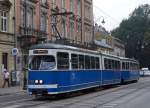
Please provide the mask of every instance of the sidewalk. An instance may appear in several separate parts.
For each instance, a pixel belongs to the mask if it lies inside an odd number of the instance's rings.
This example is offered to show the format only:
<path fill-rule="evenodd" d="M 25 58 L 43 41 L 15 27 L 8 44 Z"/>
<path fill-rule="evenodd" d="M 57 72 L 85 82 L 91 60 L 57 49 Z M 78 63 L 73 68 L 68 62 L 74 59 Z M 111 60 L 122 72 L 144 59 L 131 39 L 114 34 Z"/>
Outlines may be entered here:
<path fill-rule="evenodd" d="M 22 93 L 20 92 L 25 93 L 28 91 L 22 89 L 22 87 L 18 86 L 14 86 L 16 87 L 11 87 L 7 88 L 9 87 L 4 88 L 0 88 L 0 96 L 13 94 L 18 93 Z"/>

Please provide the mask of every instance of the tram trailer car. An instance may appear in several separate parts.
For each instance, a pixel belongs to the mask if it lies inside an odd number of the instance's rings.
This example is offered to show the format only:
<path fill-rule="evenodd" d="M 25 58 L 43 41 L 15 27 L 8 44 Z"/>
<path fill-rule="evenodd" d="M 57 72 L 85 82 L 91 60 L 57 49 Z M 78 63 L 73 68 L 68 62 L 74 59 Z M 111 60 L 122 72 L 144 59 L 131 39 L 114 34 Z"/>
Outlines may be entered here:
<path fill-rule="evenodd" d="M 29 52 L 29 61 L 28 82 L 28 92 L 33 95 L 50 95 L 55 94 L 53 95 L 64 93 L 81 90 L 99 86 L 116 84 L 121 83 L 122 80 L 126 81 L 123 72 L 121 69 L 123 58 L 120 59 L 119 57 L 110 55 L 103 54 L 96 51 L 88 50 L 64 45 L 52 44 L 48 43 L 46 44 L 42 44 L 36 45 L 32 47 L 31 48 Z M 138 74 L 135 79 L 138 79 Z M 131 75 L 133 74 L 128 74 Z"/>
<path fill-rule="evenodd" d="M 120 70 L 121 62 L 119 57 L 111 55 L 102 54 L 102 60 L 101 64 L 103 68 L 102 69 L 102 85 L 107 85 L 118 84 L 120 83 L 122 78 L 121 77 L 121 72 Z"/>
<path fill-rule="evenodd" d="M 121 68 L 122 72 L 121 71 L 122 75 L 121 78 L 122 76 L 122 83 L 124 83 L 130 81 L 138 81 L 140 76 L 139 69 L 139 62 L 133 59 L 125 58 L 121 58 L 121 62 L 122 64 Z"/>

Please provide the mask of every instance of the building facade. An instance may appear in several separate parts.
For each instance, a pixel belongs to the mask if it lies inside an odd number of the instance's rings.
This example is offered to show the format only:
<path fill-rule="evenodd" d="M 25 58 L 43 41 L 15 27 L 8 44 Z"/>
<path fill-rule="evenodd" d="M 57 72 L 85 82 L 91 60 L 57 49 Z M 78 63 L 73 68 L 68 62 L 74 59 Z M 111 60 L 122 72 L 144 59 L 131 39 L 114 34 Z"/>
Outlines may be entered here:
<path fill-rule="evenodd" d="M 46 41 L 55 40 L 56 37 L 57 39 L 57 31 L 51 26 L 55 23 L 57 23 L 57 30 L 58 30 L 61 37 L 61 39 L 67 39 L 73 42 L 86 43 L 91 43 L 92 40 L 93 42 L 93 1 L 91 0 L 15 0 L 16 14 L 16 32 L 20 42 L 21 42 L 21 46 L 25 46 L 22 44 L 26 41 L 23 40 L 27 40 L 24 35 L 31 35 L 27 37 L 33 38 L 28 40 L 32 41 L 31 42 L 32 45 L 35 42 L 43 40 Z M 66 14 L 70 12 L 72 14 Z M 60 15 L 55 15 L 58 14 Z"/>
<path fill-rule="evenodd" d="M 114 51 L 112 53 L 113 55 L 122 56 L 120 57 L 125 57 L 125 45 L 124 44 L 120 39 L 113 37 L 113 47 Z"/>
<path fill-rule="evenodd" d="M 27 68 L 28 60 L 28 51 L 31 45 L 38 44 L 36 43 L 52 42 L 56 42 L 61 43 L 63 40 L 63 44 L 65 44 L 65 42 L 73 43 L 85 45 L 92 42 L 93 40 L 93 1 L 91 0 L 11 0 L 12 3 L 13 1 L 15 12 L 14 10 L 15 22 L 14 32 L 15 36 L 16 46 L 19 50 L 19 54 L 17 56 L 17 61 L 16 59 L 17 66 L 17 70 L 19 71 L 23 71 Z"/>
<path fill-rule="evenodd" d="M 14 41 L 14 28 L 13 30 L 14 26 L 13 26 L 14 24 L 13 3 L 12 4 L 10 0 L 0 0 L 0 88 L 1 88 L 3 81 L 3 70 L 4 68 L 7 69 L 10 73 L 13 69 L 14 71 L 14 58 L 11 53 L 12 47 L 13 49 L 15 44 Z"/>
<path fill-rule="evenodd" d="M 76 43 L 80 44 L 91 43 L 93 40 L 93 1 L 91 0 L 14 0 L 15 4 L 15 18 L 16 24 L 15 29 L 15 33 L 17 37 L 17 46 L 20 50 L 20 55 L 21 55 L 25 56 L 21 59 L 25 58 L 28 53 L 27 51 L 30 46 L 36 44 L 40 42 L 49 42 L 59 40 L 64 41 L 64 40 L 71 43 Z M 20 60 L 23 61 L 28 61 L 26 60 Z"/>
<path fill-rule="evenodd" d="M 93 40 L 93 6 L 93 1 L 91 0 L 52 0 L 52 7 L 51 13 L 57 13 L 57 9 L 58 11 L 58 13 L 71 12 L 71 14 L 67 15 L 66 14 L 58 16 L 58 30 L 60 33 L 62 39 L 66 39 L 72 42 L 77 43 L 83 44 L 86 43 L 91 43 Z M 55 39 L 55 32 L 52 32 L 52 38 L 54 37 Z M 53 22 L 53 19 L 52 20 Z"/>
<path fill-rule="evenodd" d="M 94 27 L 94 31 L 95 41 L 94 41 L 97 46 L 98 46 L 98 50 L 104 53 L 110 54 L 118 56 L 125 57 L 125 46 L 124 44 L 121 40 L 110 35 L 111 34 L 104 29 L 106 28 L 103 28 L 103 27 L 96 24 Z"/>
<path fill-rule="evenodd" d="M 94 35 L 95 39 L 94 40 L 96 41 L 94 41 L 97 46 L 97 47 L 100 52 L 110 54 L 114 51 L 113 47 L 112 38 L 110 35 L 111 34 L 107 32 L 105 28 L 97 24 L 95 24 L 94 29 Z"/>

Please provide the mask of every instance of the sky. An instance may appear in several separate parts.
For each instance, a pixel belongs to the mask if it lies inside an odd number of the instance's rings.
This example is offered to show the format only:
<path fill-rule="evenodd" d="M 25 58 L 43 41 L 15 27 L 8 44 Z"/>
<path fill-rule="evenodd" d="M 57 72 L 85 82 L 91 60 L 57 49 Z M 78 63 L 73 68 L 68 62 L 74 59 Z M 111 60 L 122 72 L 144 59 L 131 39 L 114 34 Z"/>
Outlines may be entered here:
<path fill-rule="evenodd" d="M 95 22 L 101 25 L 106 28 L 106 30 L 110 31 L 119 26 L 120 22 L 124 19 L 127 19 L 129 16 L 134 10 L 136 8 L 140 5 L 145 4 L 150 4 L 150 0 L 93 0 L 94 19 Z M 105 24 L 103 24 L 101 23 L 103 19 L 105 20 Z"/>

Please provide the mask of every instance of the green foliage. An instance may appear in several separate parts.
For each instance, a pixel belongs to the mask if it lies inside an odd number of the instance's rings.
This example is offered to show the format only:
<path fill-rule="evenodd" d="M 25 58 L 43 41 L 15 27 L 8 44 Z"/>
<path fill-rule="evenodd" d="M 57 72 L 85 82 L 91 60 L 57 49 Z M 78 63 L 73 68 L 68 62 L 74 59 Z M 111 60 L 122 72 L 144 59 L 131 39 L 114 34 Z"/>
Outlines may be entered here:
<path fill-rule="evenodd" d="M 128 19 L 124 19 L 121 23 L 119 27 L 115 29 L 111 32 L 113 36 L 114 36 L 120 39 L 125 43 L 126 49 L 126 56 L 128 57 L 135 58 L 139 60 L 141 64 L 141 66 L 149 66 L 150 68 L 150 5 L 146 4 L 144 5 L 142 5 L 135 9 Z"/>

